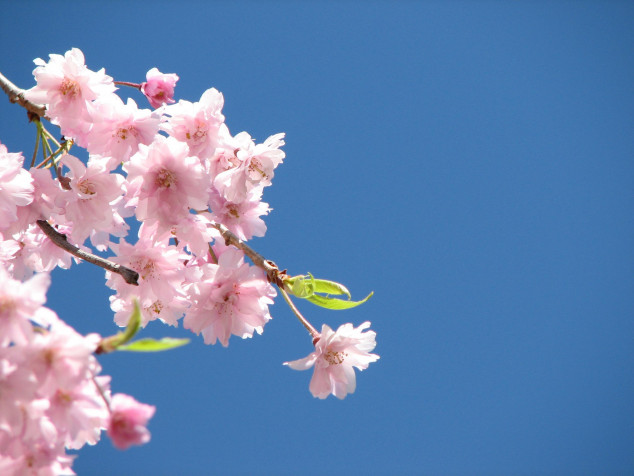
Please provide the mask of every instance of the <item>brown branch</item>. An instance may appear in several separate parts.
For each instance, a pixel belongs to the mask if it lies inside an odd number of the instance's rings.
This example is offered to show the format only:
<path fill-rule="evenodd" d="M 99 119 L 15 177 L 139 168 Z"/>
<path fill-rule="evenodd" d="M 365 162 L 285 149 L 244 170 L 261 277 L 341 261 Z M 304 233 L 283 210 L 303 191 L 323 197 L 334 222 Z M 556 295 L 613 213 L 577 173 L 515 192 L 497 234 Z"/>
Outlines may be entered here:
<path fill-rule="evenodd" d="M 31 102 L 24 97 L 25 90 L 18 87 L 14 84 L 1 73 L 0 74 L 0 86 L 7 95 L 11 103 L 17 103 L 26 109 L 27 111 L 40 117 L 45 117 L 45 106 Z"/>
<path fill-rule="evenodd" d="M 249 257 L 254 264 L 264 270 L 267 274 L 269 281 L 277 285 L 278 287 L 283 288 L 284 284 L 282 280 L 283 276 L 287 273 L 284 271 L 280 271 L 277 265 L 272 261 L 266 259 L 242 241 L 225 226 L 218 223 L 212 224 L 222 235 L 227 245 L 232 245 L 241 250 Z"/>
<path fill-rule="evenodd" d="M 315 344 L 321 335 L 308 321 L 295 306 L 287 292 L 285 286 L 284 279 L 287 275 L 286 270 L 280 271 L 277 265 L 272 260 L 267 260 L 262 256 L 251 248 L 223 225 L 218 223 L 212 224 L 222 235 L 227 245 L 232 245 L 241 250 L 249 257 L 254 264 L 264 270 L 267 274 L 268 280 L 273 283 L 279 288 L 282 295 L 294 314 L 308 331 L 313 339 L 313 344 Z"/>
<path fill-rule="evenodd" d="M 284 288 L 278 286 L 282 295 L 294 314 L 298 319 L 304 326 L 308 331 L 313 339 L 313 344 L 315 344 L 319 338 L 320 334 L 308 321 L 301 313 L 294 304 L 290 298 L 288 294 Z"/>
<path fill-rule="evenodd" d="M 54 244 L 64 250 L 76 257 L 112 272 L 121 275 L 124 280 L 129 284 L 138 285 L 139 274 L 133 270 L 105 259 L 84 251 L 67 241 L 66 235 L 60 233 L 56 230 L 45 220 L 37 220 L 37 224 Z"/>

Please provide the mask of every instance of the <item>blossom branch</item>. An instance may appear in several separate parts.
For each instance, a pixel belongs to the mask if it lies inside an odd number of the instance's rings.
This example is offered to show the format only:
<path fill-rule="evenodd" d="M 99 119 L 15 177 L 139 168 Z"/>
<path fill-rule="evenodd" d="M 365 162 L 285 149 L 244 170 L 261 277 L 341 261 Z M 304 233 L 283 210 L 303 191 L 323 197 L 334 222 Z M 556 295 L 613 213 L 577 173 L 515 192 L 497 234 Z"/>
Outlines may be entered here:
<path fill-rule="evenodd" d="M 283 287 L 279 287 L 281 293 L 287 303 L 293 312 L 300 321 L 309 332 L 314 341 L 320 337 L 320 333 L 315 329 L 301 313 L 294 304 L 290 298 L 290 297 Z"/>
<path fill-rule="evenodd" d="M 37 220 L 37 224 L 54 244 L 64 250 L 76 257 L 112 272 L 121 275 L 127 284 L 138 285 L 139 274 L 133 270 L 82 250 L 68 242 L 66 235 L 60 233 L 56 230 L 45 220 Z"/>
<path fill-rule="evenodd" d="M 31 102 L 24 97 L 25 90 L 18 87 L 1 73 L 0 74 L 0 86 L 7 95 L 11 103 L 17 103 L 33 114 L 39 117 L 45 117 L 45 106 Z"/>
<path fill-rule="evenodd" d="M 264 270 L 267 274 L 269 281 L 274 283 L 281 289 L 283 289 L 284 284 L 280 275 L 285 273 L 285 271 L 280 272 L 278 266 L 273 261 L 267 260 L 241 240 L 225 226 L 219 223 L 212 224 L 222 235 L 227 245 L 232 245 L 241 250 L 249 257 L 254 264 Z"/>
<path fill-rule="evenodd" d="M 279 289 L 282 295 L 294 314 L 302 324 L 308 331 L 314 340 L 319 338 L 320 334 L 308 321 L 301 313 L 294 304 L 285 289 L 285 284 L 283 278 L 286 274 L 286 271 L 280 271 L 277 265 L 272 260 L 267 260 L 235 235 L 222 224 L 217 223 L 213 225 L 221 234 L 227 245 L 232 245 L 243 251 L 252 261 L 254 264 L 264 270 L 267 274 L 269 281 L 274 283 Z"/>
<path fill-rule="evenodd" d="M 141 84 L 123 81 L 114 81 L 114 84 L 117 85 L 127 86 L 132 87 L 136 89 L 141 89 Z"/>

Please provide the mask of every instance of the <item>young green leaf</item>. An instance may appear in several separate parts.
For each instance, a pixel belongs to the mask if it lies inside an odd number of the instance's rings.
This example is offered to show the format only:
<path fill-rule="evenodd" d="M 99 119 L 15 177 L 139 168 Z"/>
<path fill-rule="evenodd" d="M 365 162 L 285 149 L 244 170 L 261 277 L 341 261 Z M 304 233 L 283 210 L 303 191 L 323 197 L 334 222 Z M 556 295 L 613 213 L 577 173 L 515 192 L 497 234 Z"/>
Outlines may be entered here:
<path fill-rule="evenodd" d="M 182 339 L 170 338 L 168 337 L 157 340 L 150 338 L 146 338 L 137 340 L 125 345 L 119 346 L 117 350 L 140 352 L 155 352 L 168 350 L 188 344 L 190 340 L 186 338 Z"/>
<path fill-rule="evenodd" d="M 358 301 L 343 300 L 335 298 L 331 298 L 315 294 L 306 299 L 318 306 L 333 310 L 340 310 L 349 309 L 360 305 L 366 302 L 373 294 L 372 291 L 367 297 L 362 300 Z"/>
<path fill-rule="evenodd" d="M 141 314 L 138 302 L 135 298 L 133 302 L 134 308 L 127 325 L 124 331 L 102 339 L 96 351 L 98 353 L 110 353 L 120 348 L 134 337 L 139 332 L 141 321 Z"/>
<path fill-rule="evenodd" d="M 306 279 L 306 276 L 300 275 L 288 279 L 284 282 L 290 287 L 290 291 L 295 297 L 306 299 L 314 293 L 312 282 Z M 314 277 L 312 280 L 314 281 Z"/>
<path fill-rule="evenodd" d="M 350 300 L 351 296 L 349 290 L 342 284 L 331 281 L 319 279 L 314 279 L 313 284 L 315 293 L 331 294 L 338 295 L 346 295 Z"/>
<path fill-rule="evenodd" d="M 133 303 L 134 308 L 132 315 L 131 315 L 125 330 L 122 335 L 121 345 L 131 340 L 134 336 L 139 331 L 141 322 L 141 316 L 140 307 L 138 301 L 134 298 Z"/>

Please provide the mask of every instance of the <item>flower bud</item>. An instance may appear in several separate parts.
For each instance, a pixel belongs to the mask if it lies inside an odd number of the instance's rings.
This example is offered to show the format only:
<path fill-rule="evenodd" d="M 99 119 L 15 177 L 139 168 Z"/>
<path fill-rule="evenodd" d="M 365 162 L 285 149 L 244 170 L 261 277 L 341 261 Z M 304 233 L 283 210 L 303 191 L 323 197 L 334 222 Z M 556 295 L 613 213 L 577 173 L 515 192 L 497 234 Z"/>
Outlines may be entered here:
<path fill-rule="evenodd" d="M 147 81 L 141 84 L 141 91 L 148 99 L 152 107 L 157 108 L 165 104 L 170 104 L 174 103 L 174 88 L 179 78 L 176 74 L 167 74 L 161 73 L 157 68 L 153 68 L 145 74 Z"/>
<path fill-rule="evenodd" d="M 112 399 L 111 404 L 111 416 L 107 432 L 113 443 L 118 449 L 126 449 L 133 445 L 138 445 L 146 443 L 150 440 L 150 433 L 146 427 L 148 421 L 153 415 L 156 409 L 154 406 L 140 403 L 130 396 L 123 394 L 115 394 Z"/>

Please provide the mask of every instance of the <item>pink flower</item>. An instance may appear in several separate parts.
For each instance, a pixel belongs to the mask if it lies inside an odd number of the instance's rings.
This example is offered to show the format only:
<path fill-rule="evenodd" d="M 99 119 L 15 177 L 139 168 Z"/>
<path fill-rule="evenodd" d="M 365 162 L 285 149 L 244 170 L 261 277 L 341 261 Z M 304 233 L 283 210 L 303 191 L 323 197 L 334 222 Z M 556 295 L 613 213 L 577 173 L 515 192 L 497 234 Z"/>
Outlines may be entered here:
<path fill-rule="evenodd" d="M 148 109 L 139 109 L 134 101 L 129 98 L 126 104 L 115 94 L 108 94 L 95 101 L 90 109 L 91 116 L 94 124 L 87 136 L 87 150 L 92 154 L 99 154 L 111 158 L 107 163 L 109 169 L 113 169 L 119 164 L 128 160 L 138 149 L 139 144 L 149 145 L 157 135 L 161 115 Z"/>
<path fill-rule="evenodd" d="M 28 227 L 25 231 L 12 234 L 12 236 L 19 248 L 12 258 L 6 262 L 7 268 L 14 278 L 23 280 L 32 276 L 34 272 L 47 272 L 51 271 L 56 267 L 67 269 L 72 265 L 73 258 L 78 263 L 77 258 L 74 258 L 67 252 L 56 245 L 47 237 L 37 225 L 33 224 Z M 71 230 L 69 226 L 56 226 L 57 231 L 68 236 Z"/>
<path fill-rule="evenodd" d="M 274 170 L 283 160 L 286 154 L 280 149 L 284 144 L 284 132 L 268 137 L 263 144 L 255 144 L 248 133 L 242 132 L 228 141 L 230 150 L 234 150 L 235 158 L 231 164 L 240 164 L 233 167 L 224 167 L 224 171 L 216 167 L 218 175 L 214 177 L 214 185 L 229 201 L 240 202 L 248 198 L 249 192 L 254 192 L 266 186 L 271 186 Z M 223 149 L 217 150 L 217 155 L 227 155 L 226 144 Z"/>
<path fill-rule="evenodd" d="M 115 321 L 118 325 L 126 326 L 133 309 L 133 296 L 139 300 L 142 312 L 142 325 L 145 326 L 150 321 L 158 318 L 171 325 L 176 325 L 186 307 L 185 293 L 180 289 L 185 279 L 183 262 L 191 257 L 173 245 L 168 245 L 168 240 L 156 241 L 147 233 L 145 225 L 140 229 L 140 238 L 135 245 L 131 245 L 122 240 L 117 244 L 111 244 L 111 249 L 118 255 L 110 260 L 128 267 L 140 273 L 138 286 L 132 286 L 126 283 L 119 274 L 107 272 L 107 286 L 116 290 L 117 294 L 111 297 L 111 308 L 115 313 Z"/>
<path fill-rule="evenodd" d="M 11 440 L 6 452 L 0 453 L 0 473 L 9 476 L 30 476 L 37 475 L 48 476 L 75 475 L 76 473 L 71 469 L 72 463 L 76 455 L 71 456 L 67 455 L 62 442 L 57 442 L 54 446 L 43 439 L 25 442 L 19 438 L 16 438 Z"/>
<path fill-rule="evenodd" d="M 32 168 L 28 171 L 33 181 L 33 199 L 31 203 L 25 206 L 21 206 L 17 208 L 17 221 L 12 224 L 9 228 L 9 233 L 14 234 L 25 230 L 39 219 L 48 219 L 57 215 L 62 212 L 55 204 L 59 196 L 63 194 L 64 190 L 60 187 L 60 183 L 57 179 L 53 179 L 49 169 L 40 169 Z"/>
<path fill-rule="evenodd" d="M 102 338 L 97 334 L 81 335 L 61 320 L 57 319 L 50 327 L 49 332 L 36 334 L 24 351 L 30 356 L 30 364 L 39 384 L 39 394 L 44 397 L 52 397 L 60 389 L 68 389 L 75 386 L 97 374 L 101 369 L 93 354 Z"/>
<path fill-rule="evenodd" d="M 55 318 L 50 325 L 39 326 L 28 341 L 16 338 L 7 346 L 3 341 L 0 346 L 0 475 L 32 475 L 74 474 L 70 467 L 73 458 L 65 454 L 65 448 L 78 449 L 87 444 L 96 444 L 110 420 L 108 401 L 110 393 L 109 386 L 110 377 L 97 375 L 101 369 L 93 354 L 102 337 L 95 334 L 81 336 L 63 322 Z M 0 289 L 10 289 L 13 283 L 0 283 Z M 38 290 L 30 288 L 37 296 Z M 0 328 L 0 336 L 5 331 Z"/>
<path fill-rule="evenodd" d="M 18 438 L 24 425 L 25 414 L 22 402 L 30 401 L 37 398 L 36 394 L 38 385 L 31 372 L 28 363 L 23 347 L 19 345 L 0 346 L 0 426 L 4 431 L 4 435 L 14 438 Z M 0 430 L 0 455 L 4 451 L 2 433 Z"/>
<path fill-rule="evenodd" d="M 157 68 L 153 68 L 147 72 L 146 77 L 147 81 L 141 84 L 141 91 L 148 99 L 152 107 L 157 108 L 161 107 L 164 104 L 170 104 L 174 103 L 173 97 L 174 95 L 174 88 L 179 78 L 175 73 L 167 74 L 161 73 Z"/>
<path fill-rule="evenodd" d="M 70 190 L 66 190 L 56 198 L 56 203 L 63 211 L 64 218 L 68 224 L 72 223 L 72 240 L 81 245 L 87 237 L 96 232 L 103 231 L 108 233 L 119 234 L 119 224 L 124 221 L 117 211 L 116 203 L 122 196 L 122 186 L 125 181 L 121 175 L 102 169 L 99 164 L 90 163 L 88 168 L 77 157 L 67 154 L 59 162 L 69 168 Z"/>
<path fill-rule="evenodd" d="M 268 214 L 270 209 L 267 203 L 260 201 L 262 191 L 249 193 L 246 200 L 236 203 L 227 200 L 213 189 L 209 199 L 209 205 L 212 211 L 210 219 L 224 225 L 242 240 L 248 240 L 255 236 L 260 237 L 264 236 L 267 228 L 265 222 L 259 217 Z"/>
<path fill-rule="evenodd" d="M 8 153 L 6 146 L 0 143 L 0 229 L 6 229 L 13 221 L 17 220 L 17 207 L 30 204 L 33 200 L 33 191 L 34 193 L 33 179 L 27 170 L 22 169 L 24 158 L 18 153 Z"/>
<path fill-rule="evenodd" d="M 184 318 L 184 327 L 198 334 L 202 333 L 206 344 L 215 344 L 218 338 L 224 347 L 228 346 L 228 340 L 232 334 L 244 338 L 252 338 L 254 331 L 261 335 L 264 326 L 271 318 L 267 306 L 274 303 L 272 298 L 276 295 L 275 290 L 267 281 L 264 271 L 244 262 L 244 254 L 234 248 L 227 248 L 219 257 L 218 264 L 204 264 L 200 266 L 200 274 L 188 288 L 191 305 Z"/>
<path fill-rule="evenodd" d="M 283 364 L 297 370 L 306 370 L 314 365 L 315 369 L 309 388 L 314 397 L 324 399 L 331 393 L 341 400 L 349 393 L 354 393 L 356 386 L 354 367 L 360 370 L 366 369 L 370 363 L 379 359 L 378 355 L 369 353 L 376 347 L 375 339 L 376 335 L 375 331 L 361 332 L 370 327 L 370 322 L 366 322 L 355 328 L 349 323 L 341 325 L 335 333 L 328 325 L 323 325 L 321 335 L 315 343 L 315 350 L 305 358 Z"/>
<path fill-rule="evenodd" d="M 50 405 L 47 411 L 47 415 L 60 435 L 66 434 L 65 442 L 67 448 L 78 449 L 87 444 L 94 445 L 99 441 L 102 429 L 106 429 L 109 419 L 108 410 L 104 402 L 104 398 L 100 392 L 108 390 L 110 377 L 106 376 L 95 376 L 95 381 L 89 378 L 84 379 L 77 385 L 63 389 L 59 388 L 49 400 Z"/>
<path fill-rule="evenodd" d="M 141 145 L 139 152 L 132 157 L 126 166 L 128 173 L 129 186 L 127 195 L 129 206 L 136 206 L 136 214 L 138 221 L 158 221 L 168 229 L 177 224 L 189 213 L 189 209 L 202 210 L 207 209 L 209 178 L 197 157 L 191 156 L 186 145 L 173 138 L 161 138 L 154 141 L 149 147 Z"/>
<path fill-rule="evenodd" d="M 150 433 L 146 427 L 148 421 L 154 414 L 156 409 L 154 406 L 140 403 L 130 396 L 123 394 L 116 394 L 112 397 L 111 406 L 111 415 L 107 433 L 112 440 L 113 444 L 119 449 L 126 449 L 133 445 L 138 445 L 146 443 L 150 440 Z"/>
<path fill-rule="evenodd" d="M 39 274 L 24 283 L 11 278 L 3 266 L 0 266 L 0 345 L 17 344 L 24 344 L 33 338 L 32 321 L 41 326 L 47 326 L 57 320 L 57 315 L 51 310 L 42 306 L 46 300 L 46 293 L 50 284 L 50 278 L 48 274 Z"/>
<path fill-rule="evenodd" d="M 111 77 L 106 75 L 103 68 L 97 72 L 93 72 L 86 67 L 83 53 L 76 47 L 62 55 L 53 54 L 49 55 L 50 59 L 48 63 L 39 58 L 33 60 L 37 66 L 33 73 L 38 84 L 26 92 L 25 97 L 34 102 L 47 105 L 47 115 L 53 123 L 59 125 L 63 134 L 68 137 L 74 137 L 82 147 L 85 143 L 85 134 L 90 129 L 91 123 L 87 105 L 101 95 L 114 92 L 116 88 Z"/>
<path fill-rule="evenodd" d="M 221 111 L 224 104 L 224 99 L 222 94 L 213 87 L 203 93 L 199 102 L 193 103 L 181 99 L 177 104 L 166 107 L 165 112 L 171 118 L 161 126 L 171 136 L 188 145 L 190 150 L 190 155 L 195 155 L 203 159 L 211 157 L 214 153 L 219 141 L 219 130 L 225 119 Z"/>

